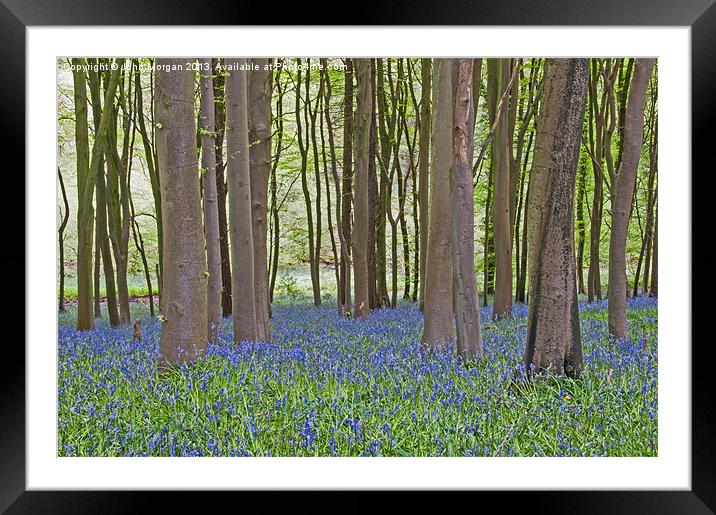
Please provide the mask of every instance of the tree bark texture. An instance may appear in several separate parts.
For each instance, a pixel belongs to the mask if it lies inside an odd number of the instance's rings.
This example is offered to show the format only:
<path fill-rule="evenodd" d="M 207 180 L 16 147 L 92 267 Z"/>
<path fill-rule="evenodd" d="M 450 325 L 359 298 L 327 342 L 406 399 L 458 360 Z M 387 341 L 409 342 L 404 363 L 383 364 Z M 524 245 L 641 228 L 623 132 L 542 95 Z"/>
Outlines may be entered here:
<path fill-rule="evenodd" d="M 158 69 L 155 87 L 156 140 L 162 200 L 164 243 L 164 264 L 162 272 L 163 300 L 162 306 L 163 318 L 160 341 L 160 370 L 168 364 L 191 363 L 204 354 L 207 340 L 207 275 L 201 207 L 194 102 L 194 78 L 192 70 L 170 71 Z M 183 59 L 158 59 L 157 63 L 169 67 L 182 63 Z"/>
<path fill-rule="evenodd" d="M 650 76 L 655 60 L 650 58 L 644 59 L 635 59 L 633 76 L 629 90 L 624 129 L 624 144 L 621 165 L 616 177 L 616 181 L 612 181 L 612 220 L 610 238 L 609 263 L 608 318 L 609 334 L 616 338 L 625 338 L 627 333 L 626 308 L 626 242 L 635 181 L 642 148 L 645 99 Z"/>
<path fill-rule="evenodd" d="M 226 59 L 229 75 L 225 78 L 227 121 L 226 125 L 227 139 L 227 183 L 230 209 L 229 214 L 231 253 L 232 284 L 233 330 L 235 343 L 258 340 L 256 322 L 254 259 L 252 224 L 248 114 L 246 59 Z"/>
<path fill-rule="evenodd" d="M 208 336 L 211 341 L 217 341 L 221 330 L 222 310 L 221 302 L 222 292 L 222 269 L 220 243 L 219 218 L 216 178 L 216 134 L 213 80 L 212 75 L 211 59 L 204 58 L 199 60 L 202 67 L 200 82 L 201 96 L 200 105 L 201 167 L 201 177 L 203 193 L 204 225 L 205 229 L 207 262 L 209 274 L 207 292 L 207 324 Z"/>
<path fill-rule="evenodd" d="M 456 328 L 456 342 L 458 354 L 466 361 L 482 358 L 483 352 L 481 340 L 479 306 L 474 260 L 474 198 L 471 159 L 473 140 L 472 121 L 474 117 L 472 91 L 472 76 L 474 63 L 473 59 L 457 59 L 457 84 L 454 102 L 453 153 L 453 162 L 450 180 L 452 214 L 452 239 L 453 293 Z"/>
<path fill-rule="evenodd" d="M 449 183 L 449 175 L 452 162 L 453 110 L 452 59 L 433 59 L 433 76 L 435 80 L 433 91 L 433 112 L 430 193 L 429 235 L 426 262 L 425 289 L 423 345 L 429 348 L 443 348 L 452 343 L 453 333 L 452 286 L 451 225 L 451 203 Z"/>
<path fill-rule="evenodd" d="M 538 371 L 547 370 L 553 374 L 578 377 L 583 369 L 575 268 L 573 202 L 588 79 L 588 59 L 551 59 L 547 62 L 543 94 L 543 104 L 537 124 L 535 151 L 531 175 L 532 180 L 528 210 L 529 282 L 529 307 L 527 327 L 527 341 L 523 362 L 528 367 L 534 366 Z"/>
<path fill-rule="evenodd" d="M 273 87 L 272 76 L 268 58 L 251 59 L 253 65 L 249 77 L 249 129 L 252 220 L 252 231 L 254 252 L 255 302 L 257 338 L 262 341 L 271 341 L 271 332 L 269 318 L 269 302 L 267 251 L 268 184 L 271 167 L 271 99 Z"/>

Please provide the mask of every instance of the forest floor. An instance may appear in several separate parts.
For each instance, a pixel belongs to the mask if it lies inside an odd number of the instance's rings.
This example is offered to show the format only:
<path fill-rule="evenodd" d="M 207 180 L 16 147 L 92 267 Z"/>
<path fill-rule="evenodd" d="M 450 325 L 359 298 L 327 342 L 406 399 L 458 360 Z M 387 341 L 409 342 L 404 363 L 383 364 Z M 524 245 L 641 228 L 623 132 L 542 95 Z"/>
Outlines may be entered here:
<path fill-rule="evenodd" d="M 280 299 L 272 312 L 273 343 L 231 344 L 231 319 L 225 319 L 220 342 L 209 347 L 205 360 L 158 375 L 154 361 L 158 355 L 160 323 L 143 304 L 132 303 L 132 319 L 142 318 L 142 342 L 132 341 L 132 326 L 111 328 L 105 319 L 97 319 L 94 331 L 78 332 L 74 327 L 74 308 L 60 314 L 58 342 L 58 456 L 621 456 L 656 456 L 657 450 L 657 299 L 641 298 L 628 300 L 629 338 L 617 342 L 608 339 L 606 301 L 579 305 L 585 370 L 579 381 L 554 377 L 510 388 L 520 367 L 526 334 L 526 305 L 515 305 L 512 319 L 490 322 L 490 307 L 481 310 L 485 357 L 481 362 L 465 365 L 451 352 L 421 353 L 422 313 L 412 305 L 374 311 L 367 320 L 341 318 L 333 307 L 315 307 Z"/>

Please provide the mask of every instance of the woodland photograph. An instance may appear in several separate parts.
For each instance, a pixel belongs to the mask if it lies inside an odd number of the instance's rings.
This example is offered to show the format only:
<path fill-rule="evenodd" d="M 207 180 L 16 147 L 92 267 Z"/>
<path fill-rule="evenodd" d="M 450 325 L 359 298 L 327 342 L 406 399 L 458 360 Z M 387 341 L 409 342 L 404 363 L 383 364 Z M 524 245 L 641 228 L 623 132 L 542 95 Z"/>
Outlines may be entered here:
<path fill-rule="evenodd" d="M 57 58 L 57 387 L 57 457 L 183 456 L 262 457 L 658 457 L 658 61 L 647 57 L 552 58 L 294 57 L 75 58 Z"/>

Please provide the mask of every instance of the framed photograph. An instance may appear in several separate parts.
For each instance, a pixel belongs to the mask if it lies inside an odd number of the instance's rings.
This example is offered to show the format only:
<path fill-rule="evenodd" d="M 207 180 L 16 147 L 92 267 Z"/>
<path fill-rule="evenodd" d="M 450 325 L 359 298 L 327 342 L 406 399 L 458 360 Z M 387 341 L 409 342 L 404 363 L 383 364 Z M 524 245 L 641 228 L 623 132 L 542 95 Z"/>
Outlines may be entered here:
<path fill-rule="evenodd" d="M 691 207 L 709 203 L 692 197 L 692 169 L 711 169 L 705 158 L 714 136 L 716 13 L 712 0 L 667 3 L 513 2 L 490 7 L 449 3 L 385 7 L 375 21 L 358 14 L 353 25 L 318 25 L 303 13 L 292 26 L 231 24 L 247 18 L 222 7 L 2 0 L 0 50 L 10 75 L 2 84 L 4 142 L 22 158 L 25 225 L 8 223 L 8 231 L 24 232 L 25 254 L 6 266 L 25 270 L 25 349 L 10 346 L 3 380 L 0 507 L 10 513 L 140 510 L 150 498 L 166 507 L 187 508 L 185 490 L 239 497 L 255 490 L 350 490 L 354 499 L 371 490 L 458 490 L 504 497 L 542 513 L 713 513 L 716 509 L 716 474 L 710 349 L 692 339 L 692 314 L 707 309 L 692 300 L 691 278 L 713 261 L 692 253 L 692 221 Z M 275 20 L 270 6 L 250 6 L 251 20 Z"/>

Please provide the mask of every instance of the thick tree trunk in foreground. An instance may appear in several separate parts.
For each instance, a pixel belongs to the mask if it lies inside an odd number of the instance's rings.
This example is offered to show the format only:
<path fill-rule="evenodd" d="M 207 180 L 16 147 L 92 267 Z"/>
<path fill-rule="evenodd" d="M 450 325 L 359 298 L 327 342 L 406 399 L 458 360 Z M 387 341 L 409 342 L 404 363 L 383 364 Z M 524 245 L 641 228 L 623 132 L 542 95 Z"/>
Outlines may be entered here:
<path fill-rule="evenodd" d="M 273 72 L 269 67 L 269 58 L 252 59 L 253 68 L 249 76 L 249 131 L 250 153 L 250 170 L 252 213 L 252 231 L 254 251 L 255 302 L 257 338 L 262 341 L 271 341 L 271 334 L 269 319 L 269 299 L 267 253 L 268 182 L 270 174 L 271 158 L 271 98 L 273 86 L 272 79 Z"/>
<path fill-rule="evenodd" d="M 222 290 L 222 271 L 216 177 L 216 147 L 214 93 L 211 63 L 211 59 L 200 59 L 199 63 L 203 65 L 201 73 L 200 86 L 201 90 L 200 117 L 201 152 L 202 158 L 201 169 L 201 178 L 203 189 L 203 200 L 207 261 L 209 275 L 207 293 L 207 324 L 208 336 L 211 341 L 217 341 L 221 330 L 222 310 L 221 302 Z"/>
<path fill-rule="evenodd" d="M 474 62 L 472 59 L 457 59 L 457 87 L 455 97 L 453 139 L 453 165 L 450 179 L 452 212 L 453 286 L 454 307 L 456 324 L 457 351 L 460 356 L 467 361 L 482 357 L 483 352 L 480 331 L 479 303 L 474 262 L 474 202 L 471 160 L 473 141 L 472 121 L 474 116 L 472 93 L 472 74 Z"/>
<path fill-rule="evenodd" d="M 616 338 L 624 338 L 627 334 L 626 311 L 626 243 L 630 212 L 633 198 L 635 179 L 642 149 L 645 98 L 650 76 L 655 59 L 636 59 L 633 76 L 629 90 L 629 98 L 626 110 L 624 132 L 624 145 L 621 164 L 615 181 L 612 185 L 612 221 L 610 238 L 608 308 L 609 334 Z"/>
<path fill-rule="evenodd" d="M 451 207 L 449 176 L 452 159 L 453 112 L 452 59 L 433 59 L 433 76 L 435 80 L 433 91 L 433 116 L 431 161 L 429 231 L 426 262 L 424 315 L 425 320 L 422 338 L 423 345 L 429 348 L 442 348 L 451 343 L 453 334 L 452 283 L 452 261 L 450 241 Z"/>
<path fill-rule="evenodd" d="M 529 310 L 527 326 L 527 342 L 523 360 L 527 367 L 533 366 L 539 371 L 545 369 L 554 374 L 578 377 L 582 369 L 582 356 L 575 269 L 573 203 L 588 77 L 588 59 L 549 59 L 547 65 L 543 89 L 543 107 L 540 112 L 537 128 L 535 151 L 531 176 L 532 180 L 528 210 L 529 238 Z"/>
<path fill-rule="evenodd" d="M 194 107 L 194 78 L 192 70 L 174 71 L 161 70 L 157 70 L 155 102 L 156 124 L 156 137 L 163 215 L 164 248 L 162 277 L 163 297 L 162 307 L 163 317 L 160 344 L 161 361 L 160 370 L 168 364 L 193 362 L 203 354 L 207 340 L 207 284 L 204 236 L 201 215 L 200 184 L 198 178 L 198 157 L 196 149 L 196 121 Z M 182 63 L 183 59 L 157 59 L 158 64 L 170 66 Z"/>
<path fill-rule="evenodd" d="M 231 251 L 233 324 L 234 343 L 257 340 L 256 314 L 255 305 L 255 278 L 254 271 L 249 152 L 247 88 L 247 73 L 244 68 L 246 59 L 227 59 L 226 66 L 230 74 L 226 77 L 227 147 L 227 180 L 230 210 L 229 215 Z"/>
<path fill-rule="evenodd" d="M 357 106 L 354 120 L 355 126 L 353 143 L 355 160 L 354 175 L 354 225 L 351 238 L 355 284 L 354 288 L 355 298 L 354 317 L 368 316 L 370 312 L 368 258 L 369 215 L 368 189 L 370 130 L 372 114 L 372 92 L 371 69 L 370 59 L 354 59 L 354 65 L 357 81 Z"/>

